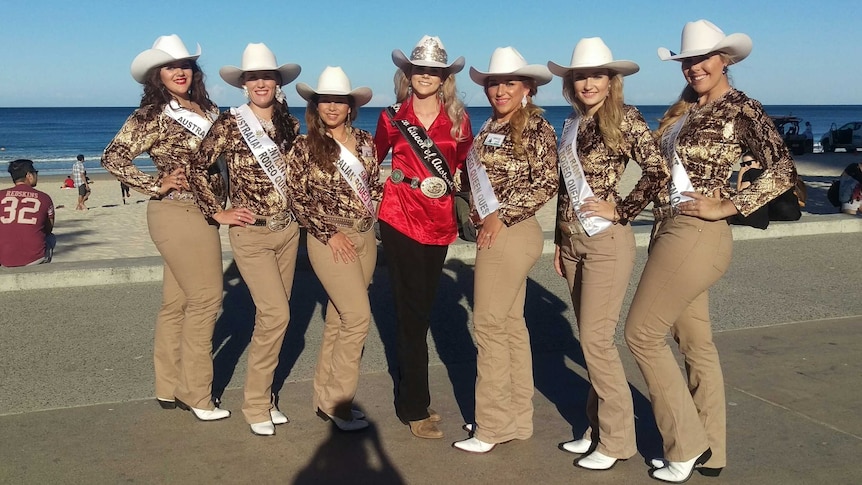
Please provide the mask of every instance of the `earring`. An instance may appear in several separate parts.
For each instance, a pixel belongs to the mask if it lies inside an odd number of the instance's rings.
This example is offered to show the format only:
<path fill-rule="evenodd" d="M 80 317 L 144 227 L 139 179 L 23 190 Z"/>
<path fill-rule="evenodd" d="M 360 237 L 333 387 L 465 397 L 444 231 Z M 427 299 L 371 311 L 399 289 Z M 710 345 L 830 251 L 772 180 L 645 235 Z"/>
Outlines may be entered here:
<path fill-rule="evenodd" d="M 282 89 L 281 90 L 281 86 L 277 86 L 275 92 L 275 98 L 278 102 L 283 104 L 285 101 L 285 95 Z"/>
<path fill-rule="evenodd" d="M 439 100 L 441 103 L 445 103 L 444 94 L 441 87 L 440 91 L 439 89 L 438 92 L 438 96 Z"/>
<path fill-rule="evenodd" d="M 243 86 L 242 89 L 243 94 L 246 99 L 249 99 L 249 92 L 247 87 L 245 86 Z"/>
<path fill-rule="evenodd" d="M 411 97 L 413 92 L 412 86 L 408 86 L 407 91 L 407 97 Z"/>
<path fill-rule="evenodd" d="M 521 107 L 523 108 L 527 106 L 528 102 L 528 96 L 525 95 L 522 99 L 521 102 Z"/>
<path fill-rule="evenodd" d="M 723 74 L 727 74 L 728 70 L 728 66 L 724 66 L 722 72 Z"/>

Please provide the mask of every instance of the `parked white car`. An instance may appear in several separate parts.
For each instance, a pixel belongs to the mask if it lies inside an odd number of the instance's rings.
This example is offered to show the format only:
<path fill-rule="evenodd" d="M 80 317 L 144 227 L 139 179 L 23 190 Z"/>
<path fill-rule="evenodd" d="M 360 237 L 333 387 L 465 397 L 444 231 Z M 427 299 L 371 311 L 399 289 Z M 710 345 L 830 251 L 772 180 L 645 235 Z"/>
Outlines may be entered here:
<path fill-rule="evenodd" d="M 832 152 L 837 148 L 843 148 L 850 152 L 855 152 L 857 148 L 862 148 L 862 122 L 857 121 L 847 123 L 839 128 L 833 123 L 829 131 L 821 137 L 820 142 L 824 152 Z"/>

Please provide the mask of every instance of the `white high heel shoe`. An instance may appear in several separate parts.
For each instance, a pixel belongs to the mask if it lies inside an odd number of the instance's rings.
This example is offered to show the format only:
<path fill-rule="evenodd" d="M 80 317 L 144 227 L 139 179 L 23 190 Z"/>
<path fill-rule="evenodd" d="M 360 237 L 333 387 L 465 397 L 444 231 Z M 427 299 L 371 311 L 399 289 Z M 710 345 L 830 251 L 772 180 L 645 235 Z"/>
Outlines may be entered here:
<path fill-rule="evenodd" d="M 592 441 L 584 438 L 576 440 L 570 441 L 562 444 L 561 448 L 565 451 L 576 454 L 583 454 L 588 452 L 592 446 Z"/>
<path fill-rule="evenodd" d="M 619 460 L 616 458 L 610 457 L 603 454 L 598 451 L 593 451 L 593 452 L 575 461 L 575 465 L 581 468 L 592 470 L 599 470 L 599 471 L 611 469 Z"/>
<path fill-rule="evenodd" d="M 275 427 L 272 421 L 265 421 L 258 423 L 250 424 L 250 428 L 252 433 L 257 436 L 271 436 L 275 435 Z"/>
<path fill-rule="evenodd" d="M 199 421 L 214 421 L 224 419 L 230 417 L 230 411 L 215 407 L 211 410 L 200 409 L 191 407 L 176 398 L 176 406 L 183 410 L 190 411 Z"/>
<path fill-rule="evenodd" d="M 678 462 L 668 461 L 666 466 L 652 470 L 649 473 L 652 478 L 669 483 L 684 483 L 689 479 L 697 466 L 702 464 L 709 460 L 712 454 L 711 449 L 708 449 L 696 458 L 682 462 Z"/>

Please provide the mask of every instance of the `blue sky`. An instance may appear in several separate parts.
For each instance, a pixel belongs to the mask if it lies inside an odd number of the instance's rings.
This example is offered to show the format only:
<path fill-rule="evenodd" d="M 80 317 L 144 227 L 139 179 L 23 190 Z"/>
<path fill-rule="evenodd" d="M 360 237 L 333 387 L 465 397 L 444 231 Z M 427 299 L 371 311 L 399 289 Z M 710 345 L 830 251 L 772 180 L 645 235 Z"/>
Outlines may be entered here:
<path fill-rule="evenodd" d="M 222 107 L 245 102 L 238 90 L 223 82 L 217 72 L 222 65 L 240 65 L 242 51 L 248 42 L 265 42 L 275 53 L 280 63 L 293 62 L 303 66 L 299 80 L 315 87 L 319 73 L 328 65 L 341 65 L 355 86 L 369 86 L 374 90 L 373 107 L 393 102 L 391 50 L 410 51 L 423 34 L 440 36 L 452 58 L 463 55 L 467 66 L 458 77 L 458 86 L 468 106 L 487 106 L 482 90 L 468 78 L 469 65 L 487 71 L 490 54 L 498 46 L 514 45 L 530 63 L 568 63 L 575 43 L 582 37 L 601 36 L 618 59 L 634 60 L 642 71 L 625 79 L 627 103 L 666 105 L 674 101 L 684 85 L 678 62 L 661 62 L 656 55 L 657 47 L 679 48 L 681 28 L 687 21 L 706 18 L 728 33 L 743 32 L 751 36 L 755 47 L 750 57 L 730 70 L 734 85 L 765 104 L 862 104 L 862 50 L 858 41 L 859 1 L 685 0 L 588 2 L 555 0 L 530 2 L 445 0 L 419 2 L 307 1 L 127 1 L 88 0 L 84 2 L 3 0 L 0 10 L 0 67 L 0 107 L 59 106 L 137 106 L 142 89 L 129 75 L 130 62 L 141 51 L 149 48 L 158 35 L 177 33 L 192 51 L 199 42 L 204 50 L 200 60 L 211 96 Z M 564 105 L 558 78 L 538 91 L 537 104 Z M 291 106 L 303 105 L 292 84 L 286 90 Z"/>

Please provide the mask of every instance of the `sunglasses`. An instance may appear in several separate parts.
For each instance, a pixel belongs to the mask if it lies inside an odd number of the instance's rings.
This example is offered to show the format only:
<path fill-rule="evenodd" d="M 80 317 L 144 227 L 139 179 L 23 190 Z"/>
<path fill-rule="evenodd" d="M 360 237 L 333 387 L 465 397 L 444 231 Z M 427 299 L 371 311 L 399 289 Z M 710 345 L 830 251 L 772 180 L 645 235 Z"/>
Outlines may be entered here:
<path fill-rule="evenodd" d="M 743 167 L 746 167 L 751 165 L 755 162 L 753 161 L 743 161 L 739 164 Z"/>

